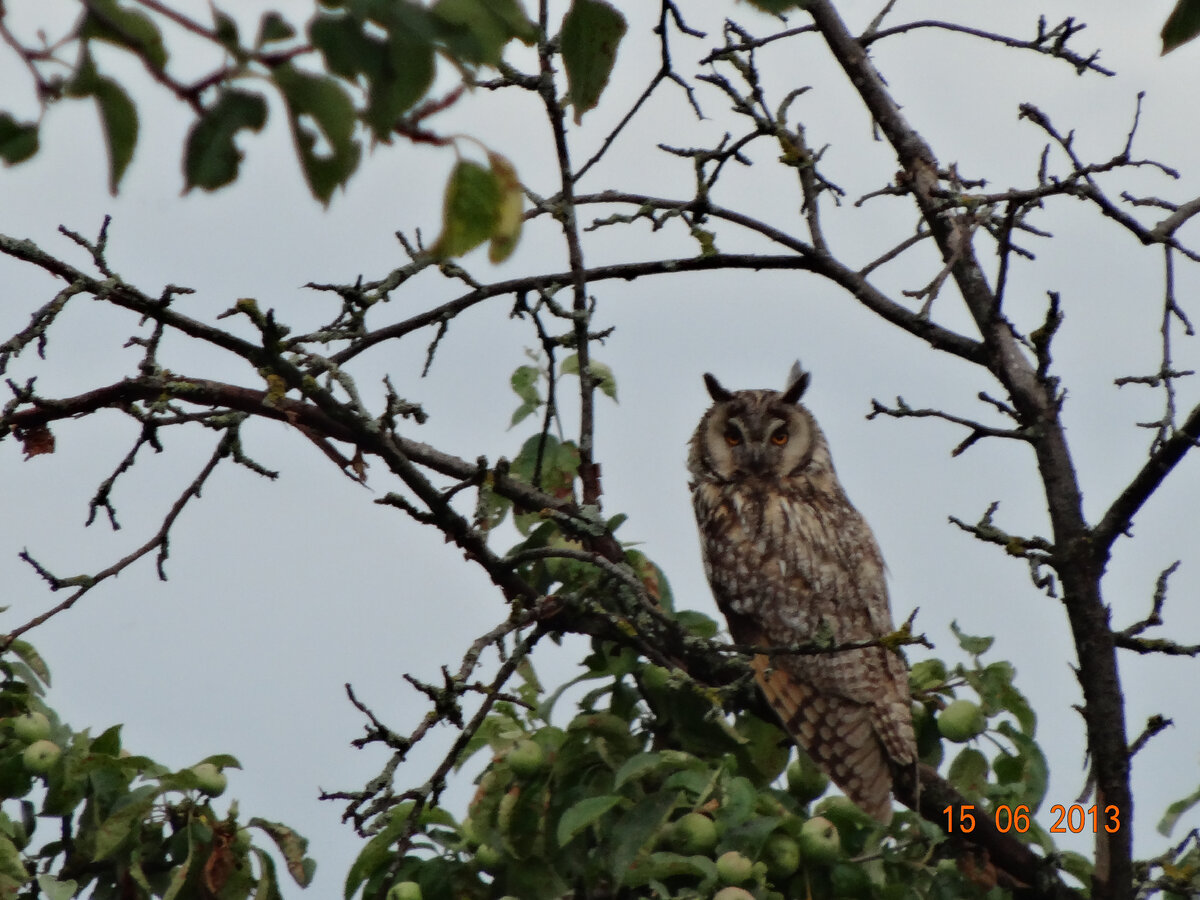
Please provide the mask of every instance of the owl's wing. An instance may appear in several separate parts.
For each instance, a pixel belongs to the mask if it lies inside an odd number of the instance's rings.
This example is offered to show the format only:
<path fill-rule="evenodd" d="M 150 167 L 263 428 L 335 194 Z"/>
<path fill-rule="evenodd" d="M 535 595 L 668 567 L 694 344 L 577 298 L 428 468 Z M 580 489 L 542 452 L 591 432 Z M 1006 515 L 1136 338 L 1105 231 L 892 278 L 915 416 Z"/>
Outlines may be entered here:
<path fill-rule="evenodd" d="M 761 508 L 761 519 L 753 520 L 740 509 L 735 500 L 713 499 L 714 516 L 700 517 L 707 568 L 713 592 L 737 643 L 764 647 L 807 643 L 825 631 L 837 642 L 869 640 L 892 631 L 883 563 L 869 528 L 849 503 L 817 512 L 810 504 L 801 512 L 787 500 Z M 752 662 L 758 683 L 790 735 L 813 757 L 850 799 L 881 822 L 891 821 L 892 761 L 905 765 L 916 760 L 906 671 L 902 662 L 884 648 L 873 647 L 827 654 L 756 656 Z"/>
<path fill-rule="evenodd" d="M 889 756 L 906 763 L 912 760 L 903 730 L 893 728 L 872 702 L 846 696 L 839 690 L 847 681 L 812 676 L 816 671 L 826 675 L 830 662 L 835 669 L 841 668 L 850 652 L 812 657 L 780 657 L 756 656 L 750 661 L 759 686 L 787 732 L 854 803 L 884 825 L 892 818 L 891 792 L 893 780 Z M 748 616 L 727 616 L 735 642 L 766 647 L 773 644 Z M 903 712 L 908 725 L 907 740 L 912 741 L 910 713 L 905 705 Z"/>
<path fill-rule="evenodd" d="M 766 655 L 755 656 L 752 663 L 759 685 L 787 731 L 853 802 L 882 824 L 888 824 L 892 817 L 891 793 L 893 778 L 888 753 L 877 735 L 875 717 L 871 708 L 860 703 L 833 695 L 818 693 L 795 678 L 785 668 L 773 666 Z"/>

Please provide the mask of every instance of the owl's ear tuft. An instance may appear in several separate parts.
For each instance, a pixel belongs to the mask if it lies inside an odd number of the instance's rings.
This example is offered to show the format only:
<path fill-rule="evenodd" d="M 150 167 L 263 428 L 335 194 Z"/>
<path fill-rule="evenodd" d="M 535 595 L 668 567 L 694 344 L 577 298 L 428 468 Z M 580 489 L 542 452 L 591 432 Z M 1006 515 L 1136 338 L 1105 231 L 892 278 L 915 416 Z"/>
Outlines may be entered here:
<path fill-rule="evenodd" d="M 807 389 L 810 379 L 810 373 L 803 370 L 799 361 L 797 359 L 792 366 L 787 379 L 787 386 L 784 391 L 782 397 L 783 402 L 790 404 L 796 404 Z"/>
<path fill-rule="evenodd" d="M 705 373 L 703 377 L 708 391 L 713 400 L 721 402 L 731 400 L 734 395 L 719 383 L 715 376 L 710 373 Z"/>

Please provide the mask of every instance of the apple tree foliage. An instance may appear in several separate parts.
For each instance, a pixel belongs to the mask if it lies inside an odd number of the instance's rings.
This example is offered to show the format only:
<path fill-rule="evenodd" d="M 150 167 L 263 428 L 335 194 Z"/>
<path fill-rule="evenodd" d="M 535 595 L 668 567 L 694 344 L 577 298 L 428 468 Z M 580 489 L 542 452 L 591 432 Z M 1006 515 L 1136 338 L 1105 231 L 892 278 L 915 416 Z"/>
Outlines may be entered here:
<path fill-rule="evenodd" d="M 745 650 L 729 647 L 710 618 L 675 606 L 665 573 L 617 535 L 623 517 L 602 515 L 592 402 L 618 396 L 616 374 L 594 354 L 608 332 L 593 327 L 592 282 L 719 268 L 800 270 L 830 279 L 890 323 L 997 379 L 1008 400 L 981 394 L 1003 425 L 877 402 L 873 415 L 943 418 L 969 431 L 958 452 L 985 438 L 1034 444 L 1055 539 L 1004 533 L 989 511 L 976 525 L 954 524 L 1028 565 L 1035 587 L 1062 600 L 1076 634 L 1085 726 L 1100 791 L 1128 799 L 1130 758 L 1114 664 L 1116 648 L 1194 656 L 1198 649 L 1142 637 L 1152 618 L 1116 632 L 1101 613 L 1102 555 L 1200 434 L 1200 409 L 1178 423 L 1168 339 L 1180 308 L 1166 297 L 1163 371 L 1139 382 L 1166 390 L 1169 404 L 1146 468 L 1096 524 L 1082 520 L 1050 348 L 1062 316 L 1057 294 L 1035 327 L 1009 319 L 1001 303 L 1009 259 L 1032 256 L 1015 241 L 1049 233 L 1033 220 L 1054 200 L 1087 201 L 1142 243 L 1198 259 L 1175 235 L 1200 205 L 1139 198 L 1134 207 L 1169 212 L 1153 227 L 1117 207 L 1096 179 L 1147 162 L 1125 154 L 1091 165 L 1036 106 L 1020 112 L 1066 160 L 1052 172 L 1046 152 L 1030 187 L 992 193 L 935 160 L 863 50 L 908 28 L 880 29 L 892 3 L 863 35 L 849 35 L 831 0 L 753 0 L 751 15 L 810 17 L 763 39 L 728 21 L 699 81 L 717 92 L 746 133 L 709 148 L 662 148 L 695 169 L 695 197 L 577 196 L 565 135 L 602 100 L 628 27 L 624 14 L 607 0 L 573 0 L 532 13 L 520 0 L 319 0 L 303 25 L 268 9 L 248 31 L 216 3 L 196 19 L 159 0 L 79 0 L 71 23 L 30 37 L 0 4 L 0 36 L 26 67 L 37 115 L 0 110 L 0 159 L 13 166 L 37 155 L 42 122 L 60 103 L 91 102 L 98 112 L 115 193 L 136 154 L 140 112 L 109 62 L 124 53 L 195 115 L 180 143 L 184 189 L 216 190 L 233 182 L 274 108 L 282 110 L 308 191 L 324 205 L 355 174 L 366 144 L 476 145 L 475 158 L 460 157 L 445 186 L 441 234 L 429 248 L 404 243 L 412 262 L 378 281 L 312 286 L 337 300 L 328 327 L 301 336 L 249 298 L 222 314 L 249 326 L 253 339 L 177 312 L 178 288 L 153 298 L 113 273 L 106 260 L 107 222 L 95 240 L 70 231 L 100 276 L 1 234 L 0 251 L 69 283 L 0 349 L 0 372 L 26 350 L 43 348 L 51 325 L 77 294 L 136 312 L 149 330 L 129 342 L 146 350 L 137 374 L 71 399 L 40 397 L 34 382 L 7 381 L 12 397 L 0 411 L 0 440 L 15 438 L 29 456 L 49 454 L 69 419 L 111 407 L 139 421 L 137 444 L 91 505 L 115 518 L 107 490 L 163 428 L 198 426 L 221 434 L 211 458 L 146 547 L 92 578 L 58 578 L 26 554 L 37 575 L 75 601 L 156 548 L 164 552 L 171 523 L 217 465 L 230 462 L 273 476 L 245 453 L 239 428 L 252 415 L 288 424 L 317 445 L 343 473 L 364 482 L 368 455 L 404 487 L 378 499 L 446 535 L 497 584 L 511 611 L 438 686 L 409 679 L 433 707 L 411 735 L 396 733 L 359 704 L 370 725 L 366 739 L 394 752 L 389 768 L 362 791 L 334 793 L 365 842 L 344 883 L 345 900 L 484 898 L 710 898 L 721 900 L 971 898 L 1185 898 L 1200 889 L 1200 841 L 1195 834 L 1134 865 L 1129 834 L 1098 831 L 1095 858 L 1059 849 L 1045 819 L 1046 761 L 1037 743 L 1037 721 L 1009 663 L 989 658 L 992 641 L 951 626 L 964 659 L 922 658 L 909 674 L 922 767 L 896 793 L 906 807 L 884 828 L 847 803 L 789 743 L 752 685 Z M 178 770 L 124 751 L 118 725 L 95 736 L 62 723 L 46 700 L 47 667 L 22 636 L 40 619 L 9 632 L 0 659 L 0 895 L 264 899 L 278 896 L 276 855 L 301 886 L 313 873 L 303 840 L 288 827 L 215 806 L 236 759 L 219 754 Z M 452 318 L 470 305 L 509 294 L 541 346 L 511 377 L 523 442 L 511 461 L 462 460 L 401 433 L 425 414 L 387 382 L 381 409 L 370 411 L 350 372 L 354 358 L 376 344 L 437 325 L 429 360 Z M 826 246 L 820 204 L 843 196 L 788 113 L 798 88 L 768 100 L 754 53 L 771 42 L 819 34 L 896 156 L 898 176 L 875 195 L 913 199 L 919 225 L 869 266 L 845 264 Z M 562 178 L 551 197 L 537 197 L 510 160 L 486 146 L 487 135 L 444 135 L 437 116 L 480 87 L 534 92 L 552 125 Z M 715 202 L 715 181 L 757 141 L 767 142 L 803 200 L 804 238 Z M 620 211 L 594 225 L 684 226 L 699 248 L 694 257 L 585 269 L 577 216 L 584 203 L 614 203 Z M 456 260 L 486 243 L 490 262 L 507 259 L 531 218 L 561 225 L 571 269 L 490 285 Z M 166 332 L 209 344 L 246 361 L 264 384 L 228 384 L 174 370 L 158 359 Z M 431 266 L 469 292 L 411 320 L 368 326 L 369 312 L 413 275 Z M 915 311 L 868 276 L 921 242 L 936 242 L 944 263 Z M 549 690 L 539 683 L 532 653 L 541 639 L 586 634 L 591 646 L 578 678 Z M 394 790 L 391 778 L 413 744 L 443 721 L 460 735 L 435 774 L 419 787 Z M 1023 40 L 979 32 L 976 37 L 1066 62 L 1079 73 L 1108 71 L 1070 46 L 1081 27 L 1072 18 Z M 693 84 L 671 67 L 670 36 L 700 37 L 673 0 L 662 0 L 656 33 L 664 62 L 649 89 L 674 81 L 697 111 Z M 219 49 L 222 64 L 201 76 L 180 74 L 172 46 L 181 35 Z M 939 288 L 952 279 L 980 336 L 953 331 L 929 307 Z M 442 806 L 444 784 L 475 759 L 485 766 L 467 811 Z M 767 241 L 774 253 L 723 254 L 716 229 L 732 221 Z M 1164 53 L 1200 30 L 1195 2 L 1181 0 L 1163 30 Z M 990 239 L 1003 262 L 997 288 L 982 270 L 971 241 Z M 567 438 L 559 414 L 568 387 L 579 396 L 580 438 Z M 537 73 L 517 71 L 505 58 L 516 43 L 537 53 Z M 882 642 L 893 652 L 922 641 L 906 627 Z M 490 684 L 479 676 L 479 657 L 490 647 L 500 660 Z M 1200 799 L 1191 795 L 1173 807 L 1163 832 Z M 799 653 L 836 651 L 819 635 Z"/>
<path fill-rule="evenodd" d="M 190 898 L 279 898 L 277 853 L 290 877 L 303 886 L 310 881 L 316 864 L 305 855 L 306 840 L 284 824 L 240 815 L 236 801 L 217 807 L 213 800 L 223 792 L 224 774 L 219 770 L 241 768 L 234 757 L 219 753 L 177 770 L 131 752 L 122 745 L 120 724 L 93 735 L 90 730 L 76 731 L 59 719 L 47 702 L 49 668 L 29 642 L 12 640 L 0 660 L 0 897 L 44 897 L 57 900 L 78 896 L 118 899 L 133 897 Z"/>

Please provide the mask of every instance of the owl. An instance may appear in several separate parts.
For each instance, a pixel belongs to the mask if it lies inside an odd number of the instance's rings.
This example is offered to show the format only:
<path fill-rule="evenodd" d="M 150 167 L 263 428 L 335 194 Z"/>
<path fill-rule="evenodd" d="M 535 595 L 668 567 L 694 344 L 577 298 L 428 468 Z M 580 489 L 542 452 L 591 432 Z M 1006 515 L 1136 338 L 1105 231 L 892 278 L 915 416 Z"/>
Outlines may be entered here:
<path fill-rule="evenodd" d="M 835 473 L 826 439 L 809 411 L 798 403 L 810 380 L 797 361 L 783 390 L 726 390 L 711 373 L 703 376 L 714 405 L 703 415 L 690 443 L 688 463 L 692 496 L 707 577 L 735 643 L 767 647 L 870 641 L 893 632 L 884 565 L 871 529 L 847 497 Z M 808 655 L 761 654 L 751 660 L 758 684 L 790 735 L 858 806 L 882 823 L 891 821 L 893 769 L 914 765 L 917 759 L 906 668 L 901 658 L 882 646 Z"/>

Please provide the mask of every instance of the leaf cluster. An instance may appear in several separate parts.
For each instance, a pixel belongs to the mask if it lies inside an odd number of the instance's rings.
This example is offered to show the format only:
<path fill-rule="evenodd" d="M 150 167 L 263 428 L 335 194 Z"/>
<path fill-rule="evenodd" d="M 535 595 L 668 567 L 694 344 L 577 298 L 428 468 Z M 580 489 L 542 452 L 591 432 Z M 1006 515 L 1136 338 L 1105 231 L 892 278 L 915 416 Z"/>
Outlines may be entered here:
<path fill-rule="evenodd" d="M 310 882 L 316 865 L 305 855 L 306 841 L 286 825 L 258 818 L 240 821 L 236 801 L 221 816 L 212 802 L 224 789 L 211 781 L 213 770 L 241 768 L 235 757 L 222 754 L 208 757 L 193 766 L 175 770 L 123 748 L 118 724 L 93 737 L 90 730 L 73 731 L 43 702 L 50 671 L 31 645 L 16 639 L 0 658 L 0 892 L 5 896 L 45 896 L 53 900 L 86 895 L 96 900 L 142 898 L 170 900 L 271 900 L 280 896 L 275 857 L 253 841 L 251 828 L 271 839 L 292 878 L 303 887 Z"/>
<path fill-rule="evenodd" d="M 481 751 L 490 755 L 465 818 L 459 822 L 444 809 L 424 810 L 414 824 L 411 803 L 396 807 L 354 865 L 345 897 L 381 898 L 395 884 L 415 882 L 425 900 L 448 898 L 705 898 L 734 885 L 758 900 L 787 897 L 885 899 L 990 897 L 989 888 L 955 862 L 944 831 L 905 810 L 885 829 L 810 774 L 814 766 L 802 753 L 789 769 L 786 786 L 781 776 L 795 750 L 777 724 L 750 713 L 727 714 L 721 692 L 698 684 L 681 671 L 649 663 L 627 648 L 596 639 L 578 678 L 546 693 L 527 663 L 517 695 L 496 704 L 456 761 L 460 768 Z M 977 737 L 997 745 L 991 761 L 974 745 L 960 749 L 946 772 L 951 783 L 986 810 L 1003 803 L 1038 808 L 1046 788 L 1045 760 L 1033 737 L 1035 720 L 1007 662 L 984 663 L 978 658 L 992 641 L 955 632 L 973 662 L 951 668 L 937 659 L 913 667 L 913 686 L 918 714 L 966 691 L 977 698 L 990 726 Z M 938 735 L 932 712 L 920 724 L 923 759 L 938 764 L 951 744 Z M 682 617 L 691 631 L 705 639 L 717 633 L 716 623 L 696 612 Z M 580 694 L 565 726 L 553 725 L 554 711 L 566 693 Z M 1021 839 L 1039 844 L 1047 855 L 1057 853 L 1049 834 L 1035 824 Z M 388 849 L 415 824 L 419 839 L 399 857 Z M 837 832 L 832 844 L 813 841 L 811 826 L 828 821 Z M 1086 860 L 1067 853 L 1061 863 L 1081 880 L 1088 876 Z"/>

